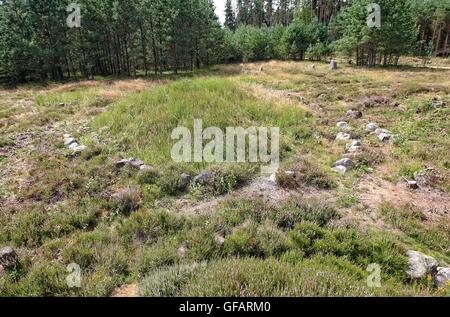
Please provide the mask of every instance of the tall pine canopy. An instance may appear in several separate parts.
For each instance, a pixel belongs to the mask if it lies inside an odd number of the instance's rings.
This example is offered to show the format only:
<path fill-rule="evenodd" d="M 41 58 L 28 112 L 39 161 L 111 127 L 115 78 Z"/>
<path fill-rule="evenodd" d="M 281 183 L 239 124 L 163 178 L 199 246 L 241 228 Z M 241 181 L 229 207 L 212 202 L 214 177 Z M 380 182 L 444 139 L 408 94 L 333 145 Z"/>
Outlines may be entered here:
<path fill-rule="evenodd" d="M 67 7 L 74 0 L 2 0 L 0 4 L 0 81 L 13 84 L 18 82 L 74 79 L 98 76 L 136 76 L 168 72 L 191 71 L 196 68 L 218 63 L 275 59 L 305 59 L 320 60 L 334 54 L 345 54 L 359 65 L 367 66 L 397 64 L 400 55 L 409 54 L 420 56 L 448 56 L 450 52 L 450 0 L 380 0 L 382 25 L 380 29 L 367 27 L 367 6 L 373 0 L 227 0 L 224 7 L 224 26 L 220 25 L 212 0 L 76 0 L 81 7 L 81 28 L 69 28 L 66 23 Z"/>

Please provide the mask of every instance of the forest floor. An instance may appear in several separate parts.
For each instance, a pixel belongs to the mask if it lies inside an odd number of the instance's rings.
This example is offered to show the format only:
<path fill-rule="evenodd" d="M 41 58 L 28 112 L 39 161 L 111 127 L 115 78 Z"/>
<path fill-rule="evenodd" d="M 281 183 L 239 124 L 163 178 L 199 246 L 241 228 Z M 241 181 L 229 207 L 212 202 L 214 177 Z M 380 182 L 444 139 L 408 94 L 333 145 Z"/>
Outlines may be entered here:
<path fill-rule="evenodd" d="M 450 265 L 450 135 L 450 62 L 437 59 L 423 68 L 418 60 L 404 59 L 411 66 L 364 69 L 341 63 L 337 71 L 330 71 L 326 63 L 276 61 L 219 66 L 194 73 L 151 79 L 97 80 L 0 90 L 0 247 L 14 247 L 21 263 L 0 275 L 0 296 L 28 295 L 35 296 L 422 296 L 446 296 L 449 289 L 435 288 L 430 276 L 412 281 L 406 273 L 408 262 L 406 251 L 417 250 L 435 258 L 442 267 Z M 171 163 L 171 131 L 180 125 L 192 128 L 194 119 L 203 119 L 203 127 L 281 127 L 281 167 L 275 179 L 259 175 L 256 164 Z M 369 287 L 367 266 L 374 263 L 381 266 L 381 287 Z M 81 269 L 81 287 L 69 287 L 66 278 L 73 276 L 66 266 L 75 262 Z M 183 184 L 182 173 L 194 176 L 210 170 L 210 180 L 204 184 Z M 353 168 L 344 174 L 333 171 L 332 164 L 343 157 L 353 159 Z M 149 168 L 118 167 L 117 161 L 124 157 L 140 158 Z M 366 131 L 369 122 L 389 131 L 390 142 L 381 142 L 377 135 Z M 87 148 L 76 155 L 64 142 L 70 136 Z M 348 154 L 348 142 L 359 139 L 363 145 Z M 363 117 L 346 115 L 349 110 L 360 111 Z M 348 134 L 348 140 L 337 141 L 339 132 Z M 346 121 L 347 127 L 339 128 L 336 123 Z M 410 187 L 407 180 L 416 182 L 417 188 Z"/>

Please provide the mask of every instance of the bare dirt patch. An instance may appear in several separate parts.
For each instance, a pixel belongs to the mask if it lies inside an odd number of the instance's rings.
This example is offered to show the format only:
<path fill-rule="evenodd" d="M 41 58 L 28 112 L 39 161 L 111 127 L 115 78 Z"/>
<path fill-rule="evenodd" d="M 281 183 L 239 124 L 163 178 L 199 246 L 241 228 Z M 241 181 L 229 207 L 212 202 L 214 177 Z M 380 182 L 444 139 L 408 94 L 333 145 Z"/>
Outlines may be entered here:
<path fill-rule="evenodd" d="M 382 179 L 375 176 L 365 175 L 358 183 L 355 189 L 355 192 L 360 201 L 372 209 L 378 209 L 382 204 L 389 203 L 396 207 L 401 207 L 409 205 L 424 212 L 429 216 L 445 216 L 450 219 L 450 196 L 434 189 L 413 189 L 409 188 L 406 182 L 401 181 L 394 183 Z"/>
<path fill-rule="evenodd" d="M 112 292 L 111 297 L 138 297 L 138 286 L 135 284 L 131 284 L 129 285 L 124 285 L 118 288 L 117 288 Z"/>

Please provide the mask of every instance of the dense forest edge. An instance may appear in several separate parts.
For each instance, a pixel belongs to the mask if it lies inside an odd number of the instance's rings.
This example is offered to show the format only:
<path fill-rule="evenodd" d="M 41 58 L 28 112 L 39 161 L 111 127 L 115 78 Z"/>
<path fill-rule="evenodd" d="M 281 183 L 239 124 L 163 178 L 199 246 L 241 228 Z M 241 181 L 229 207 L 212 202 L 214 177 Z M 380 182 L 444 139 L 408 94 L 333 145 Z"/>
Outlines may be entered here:
<path fill-rule="evenodd" d="M 321 60 L 338 55 L 343 57 L 350 63 L 362 66 L 397 65 L 401 55 L 410 55 L 422 58 L 424 65 L 431 56 L 449 56 L 450 12 L 450 0 L 378 0 L 381 10 L 381 28 L 372 28 L 367 25 L 367 6 L 374 0 L 239 0 L 226 2 L 224 27 L 220 23 L 212 0 L 135 0 L 125 1 L 103 0 L 82 0 L 76 1 L 81 7 L 81 27 L 69 28 L 66 23 L 68 13 L 66 9 L 70 1 L 58 0 L 0 0 L 0 82 L 9 85 L 37 81 L 41 82 L 89 78 L 96 76 L 132 76 L 170 73 L 177 73 L 220 63 L 263 61 L 272 59 L 283 60 Z"/>

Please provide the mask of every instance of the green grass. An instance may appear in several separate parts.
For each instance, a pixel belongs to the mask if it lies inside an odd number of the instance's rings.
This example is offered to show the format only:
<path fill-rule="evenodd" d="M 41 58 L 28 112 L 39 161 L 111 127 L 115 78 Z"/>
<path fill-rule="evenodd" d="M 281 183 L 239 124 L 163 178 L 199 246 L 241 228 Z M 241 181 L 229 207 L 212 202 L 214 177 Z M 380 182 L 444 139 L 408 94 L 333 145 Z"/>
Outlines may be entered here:
<path fill-rule="evenodd" d="M 296 128 L 299 122 L 306 126 L 305 112 L 295 107 L 279 106 L 273 103 L 260 101 L 248 92 L 241 89 L 235 81 L 229 79 L 207 78 L 183 80 L 159 87 L 153 90 L 129 97 L 117 103 L 107 112 L 99 116 L 94 123 L 95 128 L 107 127 L 112 136 L 119 141 L 120 148 L 134 156 L 138 157 L 150 164 L 163 165 L 171 159 L 170 155 L 172 146 L 176 142 L 171 139 L 172 130 L 178 127 L 186 127 L 193 131 L 194 119 L 203 119 L 203 127 L 217 127 L 225 131 L 226 127 L 241 127 L 246 128 L 254 126 L 281 127 L 281 135 L 289 135 L 288 131 Z"/>
<path fill-rule="evenodd" d="M 324 63 L 312 70 L 309 63 L 270 62 L 263 73 L 255 73 L 256 65 L 244 65 L 254 70 L 240 75 L 240 66 L 226 66 L 181 76 L 164 76 L 169 82 L 154 84 L 132 81 L 83 83 L 40 90 L 10 92 L 0 103 L 0 156 L 3 170 L 0 184 L 0 246 L 14 246 L 22 260 L 20 265 L 7 271 L 0 281 L 0 296 L 108 296 L 119 286 L 138 283 L 140 294 L 146 296 L 434 296 L 445 295 L 445 290 L 438 290 L 426 279 L 412 283 L 406 276 L 406 249 L 419 250 L 435 257 L 443 264 L 449 263 L 449 229 L 444 218 L 413 207 L 384 206 L 380 209 L 362 204 L 357 190 L 359 178 L 369 173 L 396 183 L 402 175 L 408 178 L 430 166 L 436 169 L 442 180 L 434 188 L 448 194 L 448 136 L 447 126 L 448 108 L 432 109 L 429 104 L 432 97 L 448 98 L 446 73 L 392 69 L 365 70 L 343 65 L 338 72 L 329 73 Z M 294 171 L 294 177 L 280 177 L 279 184 L 296 194 L 274 205 L 264 197 L 235 197 L 235 190 L 251 182 L 259 170 L 257 164 L 174 164 L 170 158 L 172 129 L 179 126 L 191 128 L 196 118 L 202 118 L 204 126 L 228 127 L 277 126 L 281 128 L 282 171 Z M 344 176 L 331 171 L 331 164 L 343 154 L 345 143 L 333 142 L 337 132 L 336 121 L 347 120 L 353 128 L 352 136 L 362 138 L 367 148 L 356 161 L 356 169 Z M 368 121 L 376 122 L 398 135 L 393 145 L 381 144 L 363 131 Z M 115 169 L 114 162 L 119 155 L 139 157 L 154 168 L 143 173 L 132 168 Z M 213 176 L 210 185 L 185 187 L 181 181 L 181 172 L 194 176 L 204 169 L 210 169 Z M 62 143 L 63 133 L 73 133 L 89 150 L 78 156 L 69 155 Z M 82 288 L 70 289 L 65 282 L 67 265 L 74 262 L 80 265 L 83 273 Z M 381 95 L 400 103 L 400 107 L 380 106 L 367 109 L 360 102 L 370 95 Z M 206 202 L 230 193 L 210 210 L 200 208 L 199 214 L 181 213 L 180 206 Z M 373 262 L 381 265 L 381 288 L 368 288 L 366 267 Z M 349 107 L 363 110 L 363 119 L 354 120 L 346 117 L 345 112 Z M 371 211 L 381 226 L 371 227 L 366 218 Z M 31 143 L 22 144 L 19 133 L 32 133 Z M 286 97 L 288 92 L 297 92 L 298 96 Z M 25 98 L 37 104 L 18 102 Z"/>

